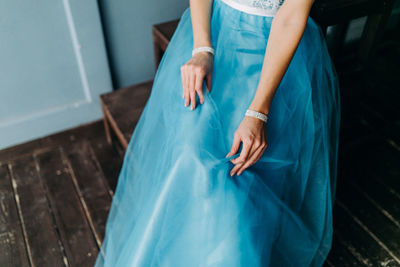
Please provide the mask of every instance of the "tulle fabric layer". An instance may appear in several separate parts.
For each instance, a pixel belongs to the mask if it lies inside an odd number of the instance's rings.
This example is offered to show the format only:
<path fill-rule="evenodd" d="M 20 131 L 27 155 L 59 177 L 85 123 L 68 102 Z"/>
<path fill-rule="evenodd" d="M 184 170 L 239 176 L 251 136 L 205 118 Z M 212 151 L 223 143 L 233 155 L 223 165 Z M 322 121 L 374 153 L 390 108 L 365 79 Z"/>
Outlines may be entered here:
<path fill-rule="evenodd" d="M 232 144 L 233 136 L 254 96 L 261 70 L 272 18 L 253 15 L 231 8 L 219 0 L 213 0 L 211 21 L 211 38 L 215 52 L 211 91 L 208 92 L 204 83 L 205 102 L 192 111 L 184 105 L 180 69 L 191 57 L 193 42 L 190 8 L 185 10 L 156 73 L 151 94 L 128 146 L 107 223 L 105 238 L 95 266 L 163 266 L 167 267 L 192 266 L 321 266 L 331 248 L 332 234 L 332 206 L 335 194 L 337 150 L 339 123 L 339 91 L 336 73 L 329 56 L 321 28 L 309 17 L 304 35 L 274 98 L 267 123 L 268 147 L 260 160 L 239 176 L 230 177 L 229 172 L 233 165 L 229 160 L 237 155 L 225 158 Z"/>

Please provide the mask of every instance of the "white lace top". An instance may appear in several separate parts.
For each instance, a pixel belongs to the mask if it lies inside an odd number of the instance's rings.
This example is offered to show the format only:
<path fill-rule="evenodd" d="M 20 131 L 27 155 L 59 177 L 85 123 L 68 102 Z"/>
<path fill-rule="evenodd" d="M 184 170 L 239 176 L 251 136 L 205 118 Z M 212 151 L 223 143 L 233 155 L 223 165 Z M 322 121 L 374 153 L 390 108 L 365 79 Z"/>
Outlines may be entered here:
<path fill-rule="evenodd" d="M 282 4 L 283 4 L 284 0 L 221 0 L 232 7 L 240 10 L 244 12 L 257 15 L 268 16 L 274 16 Z"/>

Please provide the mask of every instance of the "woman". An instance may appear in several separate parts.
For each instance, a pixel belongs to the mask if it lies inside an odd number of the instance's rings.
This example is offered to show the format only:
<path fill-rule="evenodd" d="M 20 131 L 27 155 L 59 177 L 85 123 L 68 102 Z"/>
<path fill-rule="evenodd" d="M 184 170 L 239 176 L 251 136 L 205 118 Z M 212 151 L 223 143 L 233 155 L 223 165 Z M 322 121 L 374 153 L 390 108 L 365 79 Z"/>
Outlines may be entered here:
<path fill-rule="evenodd" d="M 320 27 L 308 16 L 313 0 L 192 0 L 183 15 L 158 68 L 150 97 L 129 143 L 107 223 L 105 238 L 95 266 L 321 266 L 330 250 L 332 237 L 332 207 L 335 193 L 336 165 L 339 122 L 339 102 L 337 78 Z"/>

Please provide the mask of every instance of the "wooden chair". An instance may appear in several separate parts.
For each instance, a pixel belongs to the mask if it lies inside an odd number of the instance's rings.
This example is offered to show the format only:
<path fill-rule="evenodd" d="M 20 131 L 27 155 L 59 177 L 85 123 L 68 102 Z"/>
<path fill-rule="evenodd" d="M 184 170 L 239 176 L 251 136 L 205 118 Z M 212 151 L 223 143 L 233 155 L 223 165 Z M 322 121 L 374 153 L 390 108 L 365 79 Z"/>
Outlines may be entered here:
<path fill-rule="evenodd" d="M 316 0 L 312 8 L 310 16 L 321 26 L 325 33 L 326 33 L 328 26 L 335 25 L 339 26 L 335 33 L 336 37 L 334 46 L 331 52 L 334 54 L 340 49 L 343 44 L 345 36 L 350 20 L 366 16 L 367 17 L 367 21 L 363 31 L 357 56 L 358 60 L 362 63 L 367 63 L 369 59 L 373 54 L 377 43 L 382 37 L 388 19 L 391 13 L 394 1 L 392 0 Z"/>

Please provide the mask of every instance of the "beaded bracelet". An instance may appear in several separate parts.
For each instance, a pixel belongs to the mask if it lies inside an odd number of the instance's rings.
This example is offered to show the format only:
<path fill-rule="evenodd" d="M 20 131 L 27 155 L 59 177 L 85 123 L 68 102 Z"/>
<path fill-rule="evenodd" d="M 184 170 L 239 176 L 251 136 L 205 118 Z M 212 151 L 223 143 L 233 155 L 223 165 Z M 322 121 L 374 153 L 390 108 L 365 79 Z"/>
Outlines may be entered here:
<path fill-rule="evenodd" d="M 253 110 L 247 109 L 245 116 L 249 116 L 257 118 L 265 122 L 267 121 L 268 117 L 266 114 L 259 112 Z"/>
<path fill-rule="evenodd" d="M 206 46 L 201 46 L 203 47 L 198 47 L 192 50 L 192 55 L 193 57 L 196 53 L 201 52 L 209 52 L 214 55 L 214 49 L 212 47 Z"/>

